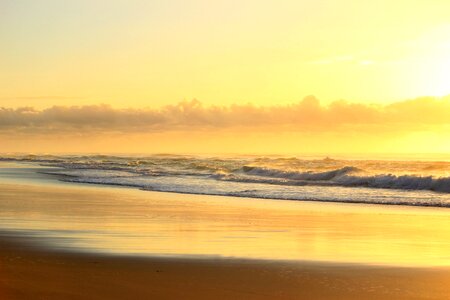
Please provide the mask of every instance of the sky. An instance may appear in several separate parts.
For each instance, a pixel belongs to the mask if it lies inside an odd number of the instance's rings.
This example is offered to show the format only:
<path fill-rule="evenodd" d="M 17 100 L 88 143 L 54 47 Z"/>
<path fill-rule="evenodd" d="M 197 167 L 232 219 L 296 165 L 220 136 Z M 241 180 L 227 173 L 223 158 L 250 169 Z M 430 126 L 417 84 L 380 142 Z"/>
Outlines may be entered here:
<path fill-rule="evenodd" d="M 348 0 L 245 1 L 157 0 L 85 0 L 71 1 L 49 0 L 0 0 L 0 139 L 3 151 L 38 152 L 237 152 L 261 153 L 363 152 L 450 152 L 448 115 L 450 87 L 450 2 L 446 0 L 370 1 Z"/>

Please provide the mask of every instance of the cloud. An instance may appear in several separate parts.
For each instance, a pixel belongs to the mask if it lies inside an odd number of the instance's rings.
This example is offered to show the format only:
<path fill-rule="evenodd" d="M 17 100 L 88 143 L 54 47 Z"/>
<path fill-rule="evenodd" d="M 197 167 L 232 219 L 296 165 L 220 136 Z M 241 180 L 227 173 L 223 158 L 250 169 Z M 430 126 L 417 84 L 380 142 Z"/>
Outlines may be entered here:
<path fill-rule="evenodd" d="M 356 103 L 340 100 L 323 106 L 315 96 L 308 96 L 301 101 L 292 105 L 269 106 L 256 106 L 251 104 L 224 106 L 206 106 L 196 100 L 181 102 L 175 105 L 169 105 L 155 109 L 116 109 L 106 105 L 74 106 L 55 106 L 41 110 L 30 107 L 12 108 L 0 108 L 0 133 L 58 133 L 73 132 L 82 134 L 116 132 L 122 133 L 133 132 L 155 132 L 181 130 L 200 130 L 246 128 L 254 130 L 260 129 L 264 130 L 269 129 L 291 131 L 319 131 L 364 130 L 363 128 L 382 128 L 389 130 L 414 130 L 438 126 L 450 126 L 450 97 L 437 98 L 431 97 L 425 97 L 384 105 L 375 105 Z"/>

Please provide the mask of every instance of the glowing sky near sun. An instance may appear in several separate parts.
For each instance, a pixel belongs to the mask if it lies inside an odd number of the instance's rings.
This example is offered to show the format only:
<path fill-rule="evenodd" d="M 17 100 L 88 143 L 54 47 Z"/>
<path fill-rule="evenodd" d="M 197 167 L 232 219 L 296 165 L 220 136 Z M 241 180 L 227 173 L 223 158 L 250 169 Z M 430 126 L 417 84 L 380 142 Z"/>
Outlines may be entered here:
<path fill-rule="evenodd" d="M 151 1 L 121 0 L 102 1 L 82 0 L 74 1 L 40 0 L 4 1 L 0 3 L 0 33 L 2 49 L 0 53 L 0 95 L 3 106 L 30 105 L 44 107 L 56 104 L 94 104 L 106 102 L 115 106 L 147 106 L 160 105 L 196 98 L 206 103 L 225 104 L 245 101 L 260 104 L 290 103 L 312 93 L 325 101 L 344 99 L 354 101 L 391 101 L 424 96 L 449 94 L 450 60 L 450 2 L 445 0 L 371 1 L 349 0 L 280 1 L 248 0 L 244 1 L 158 0 Z"/>
<path fill-rule="evenodd" d="M 71 121 L 63 120 L 39 123 L 20 124 L 23 114 L 9 113 L 21 107 L 33 107 L 20 113 L 40 114 L 53 106 L 63 107 L 105 104 L 121 116 L 122 109 L 157 111 L 184 101 L 198 98 L 205 107 L 219 107 L 224 110 L 249 103 L 270 111 L 279 105 L 283 108 L 299 104 L 306 95 L 315 95 L 324 109 L 342 98 L 355 105 L 376 106 L 379 112 L 392 103 L 425 96 L 441 97 L 450 94 L 450 1 L 393 0 L 365 1 L 356 0 L 214 1 L 192 0 L 95 0 L 60 1 L 56 0 L 2 0 L 0 6 L 0 107 L 5 107 L 0 122 L 0 138 L 6 151 L 79 151 L 103 151 L 120 144 L 120 151 L 142 152 L 136 147 L 142 147 L 142 135 L 127 124 L 117 129 L 117 122 L 105 123 L 101 132 L 93 124 L 97 137 L 85 137 L 89 130 L 79 132 L 63 147 L 56 143 Z M 250 137 L 235 129 L 241 125 L 210 128 L 210 124 L 194 127 L 184 125 L 176 128 L 165 125 L 157 132 L 151 129 L 142 150 L 169 151 L 175 147 L 181 151 L 219 150 L 256 152 L 267 140 L 278 141 L 272 152 L 323 151 L 322 141 L 325 136 L 335 142 L 334 151 L 417 151 L 440 152 L 450 151 L 450 145 L 446 142 L 448 122 L 430 125 L 410 117 L 406 123 L 394 122 L 391 115 L 383 125 L 382 137 L 373 134 L 376 130 L 354 124 L 336 127 L 334 123 L 293 123 L 262 129 L 260 125 L 247 127 L 246 132 L 253 132 Z M 177 141 L 184 145 L 187 131 L 199 147 L 177 147 Z M 17 125 L 19 134 L 28 134 L 27 138 L 12 137 L 10 131 Z M 47 132 L 50 125 L 54 136 L 40 137 L 43 131 Z M 441 106 L 448 107 L 449 98 L 442 98 Z M 122 140 L 135 136 L 135 142 L 126 143 Z M 37 140 L 33 147 L 27 146 L 30 140 Z M 385 129 L 394 125 L 402 130 Z M 112 131 L 123 135 L 110 137 Z M 253 140 L 247 148 L 241 144 Z M 153 143 L 157 133 L 158 145 Z M 439 108 L 432 111 L 439 116 Z M 344 113 L 337 119 L 349 116 Z"/>

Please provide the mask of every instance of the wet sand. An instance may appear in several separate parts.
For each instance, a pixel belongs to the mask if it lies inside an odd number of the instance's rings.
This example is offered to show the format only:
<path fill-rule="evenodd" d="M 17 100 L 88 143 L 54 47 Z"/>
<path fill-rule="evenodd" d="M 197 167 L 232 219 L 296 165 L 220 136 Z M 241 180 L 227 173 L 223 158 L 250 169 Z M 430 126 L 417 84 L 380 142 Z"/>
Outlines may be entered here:
<path fill-rule="evenodd" d="M 0 184 L 0 300 L 21 299 L 448 299 L 450 294 L 450 240 L 449 211 L 444 209 L 414 208 L 267 200 L 173 194 L 141 191 L 131 189 L 48 183 L 28 182 Z"/>
<path fill-rule="evenodd" d="M 355 265 L 277 261 L 222 259 L 147 258 L 60 252 L 47 250 L 30 246 L 30 239 L 24 240 L 18 237 L 4 236 L 0 240 L 0 298 L 5 300 L 22 299 L 222 299 L 447 299 L 450 294 L 450 270 L 442 268 L 409 268 L 375 267 Z"/>
<path fill-rule="evenodd" d="M 124 188 L 49 183 L 45 184 L 0 184 L 0 230 L 8 230 L 38 237 L 38 242 L 54 249 L 82 250 L 121 254 L 221 257 L 233 257 L 255 259 L 317 261 L 379 265 L 392 265 L 412 267 L 450 266 L 450 209 L 291 201 L 269 200 L 153 192 Z"/>

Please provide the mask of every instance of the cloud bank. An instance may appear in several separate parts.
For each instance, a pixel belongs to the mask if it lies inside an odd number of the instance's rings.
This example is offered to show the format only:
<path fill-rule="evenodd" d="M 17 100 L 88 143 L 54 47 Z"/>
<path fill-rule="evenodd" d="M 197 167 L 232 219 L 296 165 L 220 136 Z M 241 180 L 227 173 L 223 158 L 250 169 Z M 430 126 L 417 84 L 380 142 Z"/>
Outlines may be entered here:
<path fill-rule="evenodd" d="M 385 128 L 409 130 L 414 130 L 431 127 L 450 125 L 450 97 L 437 98 L 431 97 L 425 97 L 384 105 L 374 105 L 348 102 L 343 100 L 333 102 L 328 105 L 323 105 L 313 96 L 308 96 L 298 103 L 280 106 L 257 106 L 249 104 L 243 105 L 219 106 L 206 106 L 196 100 L 181 102 L 175 105 L 169 105 L 156 109 L 115 109 L 107 105 L 81 106 L 55 106 L 42 110 L 38 110 L 31 107 L 11 108 L 0 108 L 0 133 L 59 133 L 74 132 L 81 133 L 124 132 L 157 132 L 187 130 L 211 130 L 241 128 L 247 128 L 252 130 L 267 129 L 308 132 L 321 131 L 354 130 L 365 128 Z"/>

